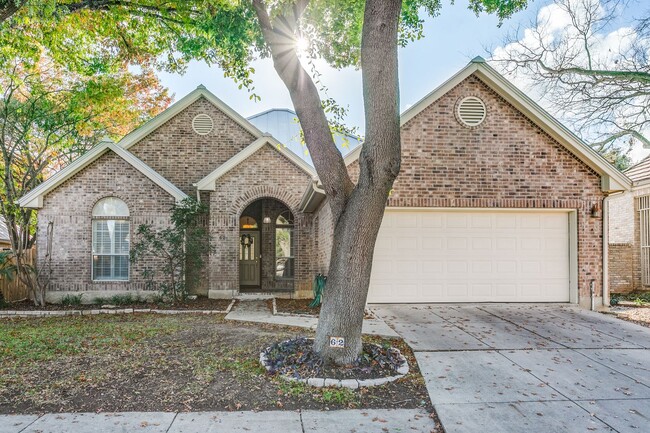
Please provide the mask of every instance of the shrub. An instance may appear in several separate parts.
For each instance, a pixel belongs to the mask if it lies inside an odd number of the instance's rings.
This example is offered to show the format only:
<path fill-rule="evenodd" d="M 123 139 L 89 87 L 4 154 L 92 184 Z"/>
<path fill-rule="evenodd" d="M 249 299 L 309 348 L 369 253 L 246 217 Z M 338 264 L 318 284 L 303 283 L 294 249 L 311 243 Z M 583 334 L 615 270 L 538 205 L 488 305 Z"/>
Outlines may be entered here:
<path fill-rule="evenodd" d="M 61 304 L 65 306 L 78 306 L 82 304 L 82 298 L 83 294 L 74 295 L 70 294 L 64 296 L 61 300 Z"/>

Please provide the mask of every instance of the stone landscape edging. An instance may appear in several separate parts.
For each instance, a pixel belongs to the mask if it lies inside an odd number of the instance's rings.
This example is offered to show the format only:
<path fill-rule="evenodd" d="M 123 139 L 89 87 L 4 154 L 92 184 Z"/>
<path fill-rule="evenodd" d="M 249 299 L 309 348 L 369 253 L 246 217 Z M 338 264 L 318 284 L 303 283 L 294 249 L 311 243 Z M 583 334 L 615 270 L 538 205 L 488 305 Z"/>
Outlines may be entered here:
<path fill-rule="evenodd" d="M 157 309 L 139 309 L 135 308 L 115 309 L 106 309 L 68 310 L 33 310 L 29 311 L 13 310 L 0 311 L 0 318 L 50 317 L 75 316 L 84 316 L 106 314 L 124 314 L 149 313 L 173 315 L 180 314 L 228 314 L 233 307 L 236 301 L 234 298 L 225 310 L 179 310 Z"/>
<path fill-rule="evenodd" d="M 310 386 L 319 387 L 343 387 L 351 389 L 357 389 L 363 387 L 367 387 L 378 386 L 395 381 L 405 376 L 409 373 L 409 367 L 407 359 L 401 353 L 398 349 L 394 349 L 399 352 L 399 357 L 403 362 L 402 366 L 398 367 L 396 371 L 396 375 L 370 379 L 342 379 L 320 378 L 316 377 L 308 378 L 298 378 L 280 374 L 277 376 L 286 381 L 304 383 Z M 267 365 L 267 361 L 266 352 L 271 348 L 268 347 L 260 353 L 260 362 L 267 371 L 270 371 L 270 366 Z"/>

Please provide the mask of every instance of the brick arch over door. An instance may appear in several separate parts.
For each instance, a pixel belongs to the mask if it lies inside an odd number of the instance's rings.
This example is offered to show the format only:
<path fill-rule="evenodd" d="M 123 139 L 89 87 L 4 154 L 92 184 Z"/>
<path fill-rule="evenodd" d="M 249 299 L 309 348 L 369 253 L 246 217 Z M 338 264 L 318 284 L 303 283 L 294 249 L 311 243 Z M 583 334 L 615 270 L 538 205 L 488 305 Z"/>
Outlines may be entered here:
<path fill-rule="evenodd" d="M 234 201 L 230 209 L 230 214 L 239 217 L 244 210 L 252 203 L 260 199 L 269 198 L 277 200 L 286 205 L 291 211 L 295 218 L 298 218 L 299 212 L 300 197 L 296 197 L 285 189 L 274 186 L 267 186 L 266 185 L 252 188 Z"/>

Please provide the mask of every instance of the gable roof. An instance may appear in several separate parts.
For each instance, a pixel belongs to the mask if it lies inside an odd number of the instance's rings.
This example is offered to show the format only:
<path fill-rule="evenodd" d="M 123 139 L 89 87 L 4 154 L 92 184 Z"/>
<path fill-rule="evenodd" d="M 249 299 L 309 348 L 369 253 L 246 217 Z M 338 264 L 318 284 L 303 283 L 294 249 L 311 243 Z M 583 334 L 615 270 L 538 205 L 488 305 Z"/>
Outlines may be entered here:
<path fill-rule="evenodd" d="M 601 190 L 609 192 L 630 190 L 631 180 L 612 165 L 597 152 L 568 129 L 515 86 L 490 66 L 480 57 L 476 57 L 464 68 L 408 109 L 401 114 L 401 126 L 403 126 L 465 79 L 474 74 L 484 83 L 516 108 L 554 139 L 601 176 Z M 346 156 L 344 160 L 347 165 L 358 159 L 361 151 L 360 145 Z"/>
<path fill-rule="evenodd" d="M 250 133 L 256 138 L 262 137 L 264 134 L 250 122 L 234 110 L 212 93 L 203 85 L 199 85 L 196 89 L 185 96 L 162 112 L 122 138 L 118 143 L 123 148 L 128 149 L 162 125 L 202 97 L 212 104 L 225 114 L 244 129 Z"/>
<path fill-rule="evenodd" d="M 178 201 L 188 197 L 186 194 L 131 153 L 109 140 L 104 140 L 51 177 L 32 191 L 20 198 L 17 202 L 19 206 L 29 208 L 41 208 L 43 205 L 43 200 L 44 196 L 78 173 L 107 152 L 111 151 L 115 153 L 132 166 L 143 174 L 160 187 L 171 195 Z"/>
<path fill-rule="evenodd" d="M 630 167 L 626 170 L 624 172 L 634 183 L 650 179 L 650 155 L 642 160 L 638 163 Z"/>
<path fill-rule="evenodd" d="M 205 191 L 214 191 L 216 187 L 215 184 L 216 181 L 256 152 L 266 145 L 270 146 L 288 159 L 295 165 L 313 178 L 316 174 L 315 170 L 306 162 L 271 136 L 266 135 L 259 138 L 231 158 L 205 177 L 195 184 L 198 190 Z"/>

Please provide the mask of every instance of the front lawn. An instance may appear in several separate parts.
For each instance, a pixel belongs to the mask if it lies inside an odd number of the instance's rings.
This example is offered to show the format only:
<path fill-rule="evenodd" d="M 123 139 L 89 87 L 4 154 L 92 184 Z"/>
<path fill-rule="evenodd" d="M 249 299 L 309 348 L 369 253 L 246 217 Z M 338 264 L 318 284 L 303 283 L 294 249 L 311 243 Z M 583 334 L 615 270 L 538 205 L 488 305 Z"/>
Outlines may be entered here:
<path fill-rule="evenodd" d="M 305 330 L 267 325 L 226 322 L 221 315 L 183 315 L 163 316 L 151 314 L 126 315 L 72 316 L 58 318 L 5 320 L 0 322 L 0 413 L 11 413 L 125 411 L 173 411 L 370 408 L 410 408 L 423 407 L 432 411 L 426 388 L 410 350 L 401 340 L 391 340 L 409 360 L 411 371 L 404 379 L 378 387 L 353 390 L 334 388 L 314 388 L 268 376 L 258 362 L 260 351 L 275 341 L 308 334 Z"/>

